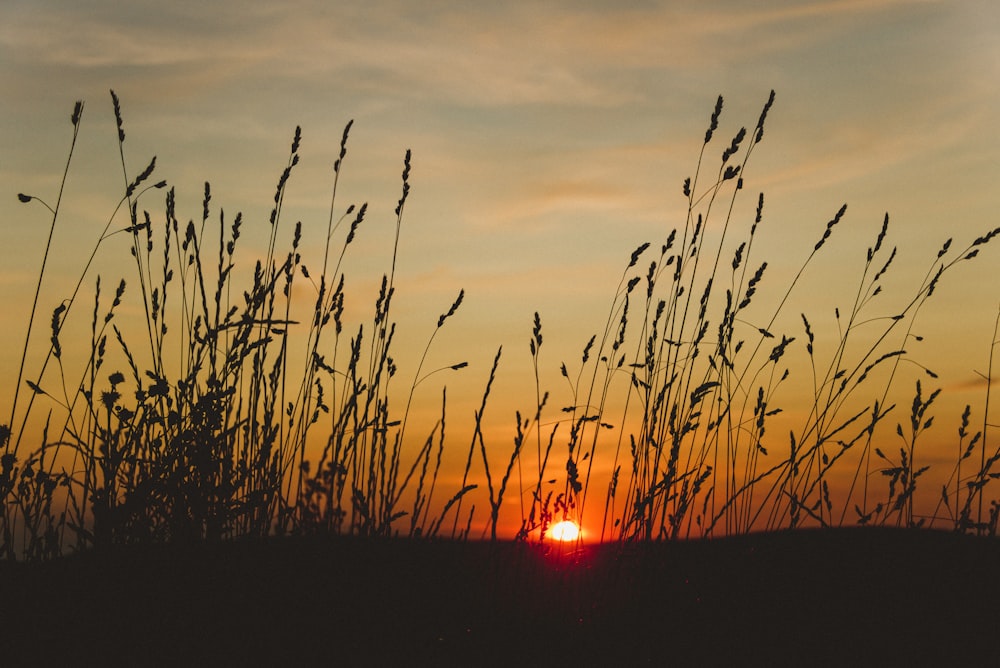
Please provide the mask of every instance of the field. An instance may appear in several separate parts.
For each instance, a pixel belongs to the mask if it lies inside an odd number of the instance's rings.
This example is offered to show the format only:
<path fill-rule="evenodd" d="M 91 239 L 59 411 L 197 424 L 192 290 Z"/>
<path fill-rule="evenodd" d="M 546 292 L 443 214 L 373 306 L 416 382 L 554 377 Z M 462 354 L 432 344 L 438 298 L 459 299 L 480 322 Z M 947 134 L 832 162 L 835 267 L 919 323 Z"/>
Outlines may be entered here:
<path fill-rule="evenodd" d="M 50 563 L 1 565 L 0 584 L 4 606 L 4 655 L 8 665 L 430 665 L 453 666 L 569 665 L 980 665 L 996 657 L 995 621 L 1000 599 L 1000 542 L 928 530 L 857 528 L 789 531 L 704 541 L 589 547 L 556 553 L 519 543 L 338 539 L 295 539 L 186 549 L 121 549 L 104 555 L 89 553 Z"/>
<path fill-rule="evenodd" d="M 0 584 L 4 663 L 194 665 L 345 663 L 349 665 L 864 665 L 957 664 L 994 657 L 992 626 L 1000 609 L 996 419 L 991 402 L 1000 313 L 983 357 L 976 405 L 942 416 L 950 436 L 930 438 L 942 392 L 933 362 L 920 355 L 920 316 L 942 282 L 987 251 L 1000 226 L 967 240 L 945 239 L 914 286 L 900 286 L 888 215 L 855 258 L 848 293 L 821 329 L 809 293 L 798 311 L 797 289 L 845 219 L 846 204 L 834 213 L 778 287 L 769 282 L 774 261 L 756 257 L 761 225 L 767 225 L 763 192 L 744 206 L 746 170 L 775 97 L 773 90 L 751 130 L 741 127 L 710 168 L 724 100 L 719 96 L 693 174 L 678 186 L 686 216 L 661 242 L 644 243 L 631 252 L 604 319 L 574 360 L 550 361 L 539 312 L 526 335 L 534 377 L 505 433 L 486 418 L 504 353 L 501 345 L 478 393 L 461 395 L 466 425 L 458 429 L 444 377 L 469 365 L 458 360 L 430 369 L 434 341 L 463 306 L 465 290 L 427 321 L 436 324 L 425 343 L 396 341 L 397 256 L 410 184 L 411 153 L 405 153 L 389 263 L 368 311 L 349 297 L 343 261 L 366 224 L 368 204 L 342 206 L 337 195 L 352 122 L 346 125 L 336 161 L 325 243 L 304 239 L 303 223 L 282 226 L 286 189 L 299 162 L 300 127 L 278 180 L 261 256 L 240 257 L 244 220 L 215 206 L 206 182 L 201 221 L 179 221 L 174 191 L 155 176 L 156 158 L 134 176 L 127 167 L 121 100 L 111 92 L 125 187 L 79 278 L 56 305 L 40 304 L 85 104 L 73 108 L 71 148 L 57 197 L 19 194 L 20 202 L 52 214 L 7 423 L 0 428 Z M 131 277 L 103 282 L 92 266 L 107 246 L 127 239 Z M 560 520 L 582 523 L 586 538 L 559 544 L 547 531 Z M 440 381 L 440 409 L 417 412 L 415 398 Z M 167 192 L 162 216 L 140 208 L 161 190 Z M 555 368 L 565 402 L 548 389 Z"/>

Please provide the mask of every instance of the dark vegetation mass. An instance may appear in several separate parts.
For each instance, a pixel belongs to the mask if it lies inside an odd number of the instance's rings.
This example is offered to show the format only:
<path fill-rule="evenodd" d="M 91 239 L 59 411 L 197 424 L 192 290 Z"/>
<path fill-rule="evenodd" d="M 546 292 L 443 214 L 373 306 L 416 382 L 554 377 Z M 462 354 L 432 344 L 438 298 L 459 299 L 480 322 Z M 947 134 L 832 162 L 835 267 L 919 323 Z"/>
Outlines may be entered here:
<path fill-rule="evenodd" d="M 211 546 L 125 546 L 105 555 L 89 552 L 43 563 L 0 563 L 5 665 L 130 665 L 573 666 L 706 665 L 837 666 L 988 665 L 995 659 L 995 602 L 1000 596 L 1000 544 L 996 540 L 940 531 L 859 527 L 790 530 L 694 541 L 590 545 L 574 548 L 510 542 L 294 537 L 264 543 L 233 541 Z"/>

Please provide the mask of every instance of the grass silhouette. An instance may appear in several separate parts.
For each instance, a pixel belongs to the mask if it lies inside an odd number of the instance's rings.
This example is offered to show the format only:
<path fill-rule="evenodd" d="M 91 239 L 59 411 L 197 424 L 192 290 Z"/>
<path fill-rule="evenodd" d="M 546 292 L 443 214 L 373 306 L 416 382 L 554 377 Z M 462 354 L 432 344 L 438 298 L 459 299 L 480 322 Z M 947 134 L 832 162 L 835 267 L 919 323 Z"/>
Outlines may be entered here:
<path fill-rule="evenodd" d="M 878 298 L 898 252 L 888 246 L 888 214 L 866 252 L 852 305 L 836 314 L 839 336 L 826 356 L 805 312 L 797 331 L 780 331 L 798 283 L 846 214 L 846 204 L 831 218 L 789 283 L 761 308 L 754 308 L 767 284 L 768 261 L 756 260 L 758 228 L 765 223 L 763 192 L 757 195 L 756 216 L 745 228 L 734 214 L 751 156 L 761 141 L 773 91 L 752 130 L 739 129 L 714 168 L 707 165 L 724 103 L 719 96 L 692 176 L 683 182 L 687 218 L 659 247 L 644 243 L 630 255 L 603 329 L 588 340 L 574 373 L 560 365 L 574 401 L 554 421 L 542 383 L 542 320 L 536 312 L 529 346 L 535 371 L 535 407 L 516 420 L 513 449 L 497 471 L 492 470 L 481 422 L 502 357 L 499 348 L 481 400 L 460 488 L 435 495 L 445 441 L 447 393 L 436 426 L 415 446 L 406 431 L 416 387 L 437 371 L 462 369 L 465 361 L 427 374 L 423 367 L 436 335 L 463 303 L 464 289 L 438 320 L 417 366 L 402 414 L 390 414 L 389 386 L 398 371 L 393 356 L 396 259 L 409 185 L 411 153 L 405 154 L 390 262 L 368 323 L 346 324 L 344 259 L 369 207 L 338 204 L 338 186 L 352 122 L 345 127 L 337 159 L 322 255 L 312 271 L 302 253 L 302 224 L 294 224 L 289 250 L 279 252 L 286 188 L 298 163 L 301 132 L 297 127 L 274 194 L 266 253 L 256 260 L 248 285 L 234 285 L 243 218 L 212 211 L 210 186 L 206 182 L 201 222 L 177 220 L 174 191 L 153 180 L 156 157 L 135 177 L 128 171 L 120 100 L 112 90 L 124 190 L 71 293 L 52 311 L 48 352 L 28 379 L 28 344 L 33 336 L 41 291 L 85 105 L 74 105 L 70 151 L 54 207 L 34 195 L 18 195 L 49 210 L 51 219 L 8 422 L 2 429 L 2 554 L 33 559 L 91 547 L 137 542 L 194 542 L 290 534 L 409 535 L 468 537 L 474 518 L 464 498 L 486 482 L 489 537 L 496 539 L 503 499 L 516 469 L 520 494 L 531 494 L 516 539 L 540 538 L 553 520 L 582 517 L 589 499 L 604 493 L 601 540 L 649 540 L 846 523 L 922 526 L 914 501 L 921 475 L 917 441 L 933 420 L 929 410 L 941 390 L 926 392 L 919 379 L 898 457 L 879 446 L 880 429 L 892 411 L 901 365 L 908 361 L 934 375 L 905 352 L 917 315 L 947 273 L 975 257 L 999 232 L 995 228 L 961 247 L 946 239 L 912 295 L 886 308 Z M 971 406 L 962 416 L 958 459 L 930 523 L 978 533 L 996 533 L 997 505 L 986 493 L 1000 451 L 989 439 L 990 383 L 986 385 L 981 429 L 971 432 Z M 791 427 L 788 455 L 770 454 L 764 442 L 768 426 L 782 413 L 779 389 L 801 370 L 788 360 L 804 344 L 810 401 L 801 421 Z M 83 285 L 95 281 L 88 356 L 80 380 L 68 379 L 62 344 Z M 100 247 L 118 233 L 130 237 L 134 276 L 119 281 L 109 304 L 90 271 Z M 63 416 L 45 419 L 41 444 L 25 453 L 31 415 L 42 397 Z M 142 333 L 118 329 L 118 311 L 128 292 L 138 302 L 145 320 Z M 830 492 L 830 471 L 854 466 L 853 482 L 841 501 Z M 159 219 L 139 206 L 151 193 L 166 190 L 165 210 Z M 613 473 L 605 489 L 592 480 L 595 460 L 611 461 Z M 315 298 L 310 308 L 292 302 L 302 282 Z M 884 494 L 871 487 L 873 472 L 887 479 Z M 114 227 L 123 208 L 128 225 Z"/>
<path fill-rule="evenodd" d="M 52 310 L 45 356 L 29 360 L 42 287 L 83 115 L 83 102 L 74 106 L 70 150 L 55 205 L 25 193 L 19 199 L 52 214 L 0 456 L 0 577 L 18 624 L 52 623 L 98 642 L 139 644 L 144 629 L 131 628 L 117 641 L 92 624 L 91 604 L 106 612 L 139 605 L 136 620 L 157 625 L 159 660 L 190 659 L 199 628 L 259 638 L 241 648 L 215 639 L 220 660 L 303 657 L 338 655 L 317 639 L 329 630 L 347 655 L 379 663 L 379 633 L 402 633 L 397 655 L 492 663 L 475 652 L 521 636 L 532 647 L 547 634 L 567 637 L 577 659 L 599 649 L 623 660 L 656 660 L 659 628 L 670 629 L 670 654 L 695 660 L 748 657 L 747 641 L 771 630 L 757 612 L 764 605 L 790 640 L 782 660 L 864 656 L 830 643 L 854 631 L 834 613 L 849 606 L 871 628 L 905 635 L 902 654 L 925 647 L 926 627 L 866 613 L 864 601 L 883 596 L 962 623 L 964 648 L 979 647 L 980 618 L 948 597 L 958 593 L 1000 593 L 991 569 L 1000 504 L 993 483 L 1000 454 L 990 417 L 995 329 L 979 419 L 969 405 L 961 416 L 953 471 L 941 488 L 924 487 L 923 443 L 940 390 L 924 386 L 935 374 L 906 353 L 917 316 L 946 275 L 978 256 L 1000 227 L 967 242 L 946 240 L 911 293 L 887 306 L 882 293 L 896 257 L 886 217 L 866 250 L 850 305 L 836 311 L 837 339 L 813 329 L 808 313 L 787 315 L 798 284 L 846 215 L 846 204 L 832 215 L 786 286 L 771 290 L 767 262 L 758 258 L 759 226 L 767 224 L 762 192 L 752 221 L 741 223 L 736 204 L 774 99 L 772 91 L 753 129 L 741 128 L 710 166 L 724 100 L 718 97 L 693 175 L 683 183 L 686 219 L 659 244 L 642 244 L 630 255 L 601 330 L 589 338 L 577 363 L 559 366 L 573 403 L 553 409 L 545 388 L 542 317 L 536 312 L 528 346 L 534 371 L 534 405 L 515 419 L 512 448 L 498 457 L 483 422 L 503 354 L 498 348 L 477 410 L 460 485 L 439 491 L 448 402 L 445 390 L 437 423 L 416 437 L 410 414 L 416 389 L 429 375 L 465 368 L 465 361 L 427 372 L 424 366 L 436 336 L 463 304 L 464 290 L 438 317 L 412 378 L 401 414 L 394 409 L 396 261 L 410 183 L 411 154 L 405 153 L 391 254 L 369 322 L 346 323 L 344 257 L 366 219 L 368 204 L 342 206 L 337 192 L 352 123 L 346 124 L 336 164 L 322 256 L 305 258 L 301 222 L 288 230 L 282 214 L 288 185 L 300 160 L 298 127 L 275 190 L 266 252 L 238 284 L 242 216 L 213 211 L 211 187 L 205 184 L 201 221 L 178 221 L 173 190 L 154 178 L 155 156 L 137 176 L 129 171 L 120 99 L 112 92 L 124 189 L 70 294 Z M 100 247 L 116 234 L 129 237 L 134 273 L 109 294 L 91 269 Z M 545 540 L 548 526 L 582 516 L 593 503 L 602 506 L 600 531 L 588 528 L 589 545 L 553 546 Z M 226 605 L 173 621 L 125 593 L 131 581 L 169 610 L 185 609 L 190 597 L 214 596 Z M 79 335 L 84 285 L 94 285 L 83 371 L 75 378 L 63 344 Z M 905 364 L 919 371 L 908 416 L 891 427 Z M 804 377 L 807 409 L 785 421 L 781 390 Z M 502 536 L 504 497 L 516 493 L 527 499 L 516 534 Z M 948 569 L 894 571 L 915 549 L 935 553 Z M 118 328 L 126 301 L 143 315 L 139 333 Z M 775 423 L 789 433 L 787 453 L 775 452 L 768 432 Z M 157 192 L 166 192 L 162 216 L 141 208 Z M 816 598 L 795 592 L 804 579 L 825 583 Z M 475 494 L 488 500 L 488 517 L 476 517 Z M 954 532 L 890 532 L 888 528 L 947 528 Z M 382 596 L 402 602 L 392 611 L 376 605 Z M 835 473 L 851 480 L 845 491 L 830 484 Z M 476 524 L 491 542 L 471 542 Z M 659 610 L 655 620 L 642 618 L 645 605 Z M 37 428 L 42 402 L 52 409 Z M 884 443 L 899 438 L 898 454 Z"/>

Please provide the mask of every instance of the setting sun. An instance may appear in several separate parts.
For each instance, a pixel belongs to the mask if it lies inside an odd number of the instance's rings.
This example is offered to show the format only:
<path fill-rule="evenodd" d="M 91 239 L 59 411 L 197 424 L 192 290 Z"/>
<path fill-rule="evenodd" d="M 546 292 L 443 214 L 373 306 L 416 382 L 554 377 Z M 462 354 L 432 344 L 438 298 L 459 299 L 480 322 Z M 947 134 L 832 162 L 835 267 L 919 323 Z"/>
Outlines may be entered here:
<path fill-rule="evenodd" d="M 570 520 L 564 520 L 551 527 L 549 534 L 554 540 L 565 542 L 577 540 L 580 535 L 580 528 L 576 523 Z"/>

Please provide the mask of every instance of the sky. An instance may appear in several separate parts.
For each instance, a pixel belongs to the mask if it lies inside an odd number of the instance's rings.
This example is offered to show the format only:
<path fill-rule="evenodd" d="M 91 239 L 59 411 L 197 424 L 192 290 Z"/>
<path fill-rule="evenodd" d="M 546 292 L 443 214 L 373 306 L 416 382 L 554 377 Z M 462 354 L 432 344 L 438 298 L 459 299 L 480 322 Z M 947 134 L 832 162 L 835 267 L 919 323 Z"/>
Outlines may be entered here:
<path fill-rule="evenodd" d="M 338 193 L 339 206 L 368 201 L 370 213 L 345 266 L 357 318 L 366 318 L 382 273 L 388 270 L 404 152 L 412 149 L 412 168 L 397 269 L 401 357 L 407 377 L 440 315 L 464 288 L 464 305 L 435 340 L 428 369 L 468 360 L 467 370 L 435 379 L 448 384 L 456 422 L 469 421 L 499 345 L 504 355 L 490 412 L 500 453 L 510 446 L 515 409 L 529 414 L 535 402 L 528 343 L 535 311 L 540 312 L 546 337 L 543 375 L 555 394 L 560 389 L 559 364 L 576 360 L 590 335 L 601 329 L 630 252 L 645 240 L 659 245 L 687 213 L 680 185 L 693 172 L 717 95 L 725 99 L 714 158 L 740 126 L 753 126 L 772 88 L 777 93 L 763 140 L 744 173 L 747 193 L 734 212 L 737 218 L 752 217 L 758 191 L 767 198 L 759 252 L 770 260 L 773 281 L 787 283 L 841 204 L 849 204 L 844 223 L 800 291 L 817 322 L 831 323 L 830 310 L 851 300 L 855 277 L 887 211 L 891 243 L 900 246 L 898 286 L 918 284 L 945 237 L 964 244 L 996 226 L 1000 200 L 1000 10 L 992 0 L 842 0 L 756 3 L 604 2 L 489 3 L 411 2 L 89 2 L 4 0 L 0 9 L 0 235 L 0 278 L 8 321 L 0 364 L 4 379 L 16 378 L 26 319 L 50 220 L 42 207 L 19 204 L 18 192 L 55 200 L 71 137 L 69 117 L 76 99 L 87 102 L 41 302 L 44 314 L 70 291 L 121 194 L 122 174 L 109 88 L 121 98 L 127 168 L 134 175 L 155 155 L 157 175 L 176 189 L 180 219 L 201 217 L 203 182 L 212 183 L 213 205 L 245 215 L 247 246 L 262 252 L 274 190 L 296 126 L 302 126 L 301 158 L 286 193 L 285 219 L 303 221 L 306 251 L 319 249 L 328 214 L 332 173 L 346 122 L 354 119 Z M 925 352 L 957 406 L 976 399 L 976 371 L 985 370 L 1000 291 L 996 248 L 957 270 L 922 319 Z M 127 255 L 111 244 L 98 253 L 96 270 L 111 281 L 130 272 Z M 440 390 L 429 382 L 417 411 L 435 412 Z M 34 338 L 29 355 L 44 353 L 45 332 Z M 162 208 L 152 193 L 143 206 Z"/>

